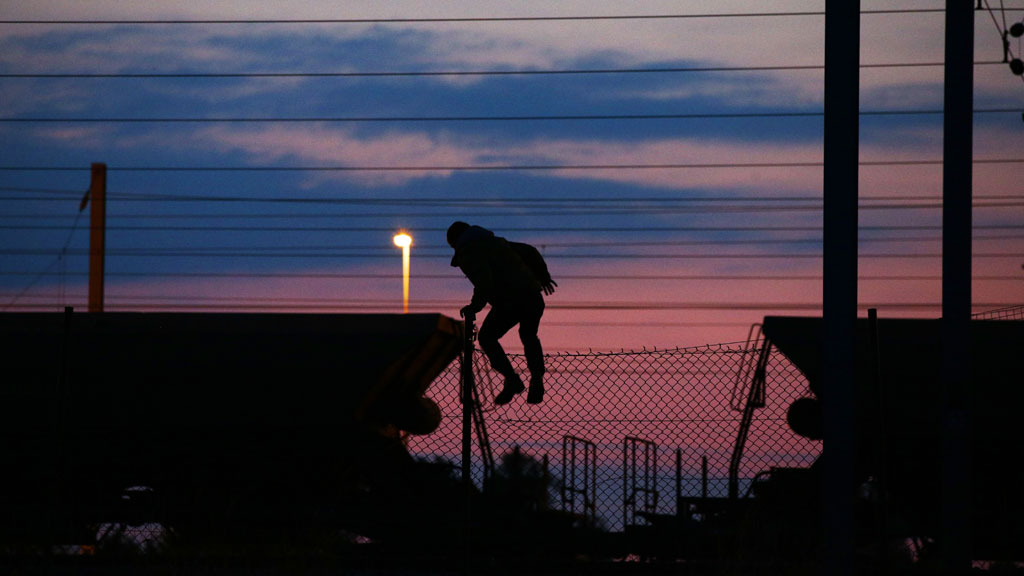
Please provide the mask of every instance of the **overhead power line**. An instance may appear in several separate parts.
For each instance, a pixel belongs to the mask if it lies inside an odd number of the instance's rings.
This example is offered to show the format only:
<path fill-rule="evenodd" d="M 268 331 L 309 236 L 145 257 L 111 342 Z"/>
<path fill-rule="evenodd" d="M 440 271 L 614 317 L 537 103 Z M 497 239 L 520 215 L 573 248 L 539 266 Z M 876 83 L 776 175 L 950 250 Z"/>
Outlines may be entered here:
<path fill-rule="evenodd" d="M 1024 64 L 1020 59 L 1022 55 L 1021 46 L 1021 30 L 1018 28 L 1016 32 L 1011 32 L 1012 28 L 1008 26 L 1006 18 L 1006 12 L 1011 12 L 1015 9 L 1009 9 L 1005 7 L 1002 1 L 1000 1 L 1000 8 L 1002 19 L 1002 23 L 997 19 L 993 9 L 987 0 L 979 0 L 978 8 L 980 11 L 982 2 L 983 3 L 1001 39 L 1003 46 L 1003 60 L 1001 63 L 1009 66 L 1013 74 L 1024 80 Z M 1014 54 L 1010 37 L 1012 35 L 1018 38 L 1018 53 Z M 1014 25 L 1019 27 L 1024 25 L 1024 23 Z"/>
<path fill-rule="evenodd" d="M 191 249 L 181 250 L 150 248 L 139 249 L 129 248 L 122 249 L 108 248 L 106 252 L 108 256 L 147 258 L 255 258 L 265 261 L 296 258 L 309 259 L 323 258 L 336 260 L 357 259 L 379 259 L 385 257 L 385 252 L 320 251 L 283 249 L 271 252 L 262 250 L 233 249 L 219 252 L 211 249 Z M 735 259 L 750 260 L 773 259 L 820 259 L 823 255 L 818 251 L 789 253 L 767 252 L 723 253 L 659 253 L 641 252 L 627 253 L 611 252 L 591 253 L 583 252 L 549 253 L 544 256 L 550 260 L 600 259 L 653 260 L 716 260 Z M 927 259 L 942 258 L 942 253 L 897 252 L 893 253 L 861 253 L 857 256 L 862 259 Z M 38 248 L 0 249 L 2 255 L 51 255 L 52 250 Z M 1024 258 L 1024 253 L 988 252 L 976 252 L 971 255 L 976 259 L 1001 258 Z M 431 259 L 450 260 L 451 253 L 426 253 L 422 250 L 417 259 Z M 70 254 L 89 255 L 88 249 L 69 250 Z"/>
<path fill-rule="evenodd" d="M 318 311 L 325 312 L 341 310 L 394 310 L 394 301 L 382 300 L 306 299 L 291 298 L 287 299 L 248 297 L 158 297 L 135 297 L 110 294 L 105 309 L 127 311 L 185 310 L 208 311 L 278 310 L 283 311 Z M 759 304 L 747 302 L 611 302 L 549 303 L 546 310 L 626 312 L 703 310 L 714 311 L 820 311 L 822 304 L 813 302 L 779 302 Z M 870 302 L 859 304 L 859 309 L 916 310 L 941 310 L 941 302 Z M 465 302 L 453 300 L 410 301 L 410 309 L 436 311 L 440 309 L 456 310 Z M 1014 302 L 976 302 L 971 305 L 976 309 L 993 309 L 1014 306 Z M 13 308 L 38 308 L 39 304 L 26 303 Z"/>
<path fill-rule="evenodd" d="M 525 22 L 562 21 L 654 20 L 703 19 L 797 17 L 824 17 L 825 11 L 778 11 L 774 12 L 730 12 L 674 14 L 569 15 L 537 16 L 448 17 L 397 18 L 393 17 L 369 18 L 277 18 L 269 19 L 247 18 L 223 19 L 72 19 L 22 20 L 16 19 L 0 20 L 0 24 L 32 25 L 167 25 L 252 24 L 256 25 L 277 24 L 405 24 Z M 877 9 L 861 10 L 861 15 L 886 15 L 944 13 L 944 8 L 915 8 L 911 9 Z M 1024 10 L 1019 8 L 1007 8 L 1006 11 Z"/>
<path fill-rule="evenodd" d="M 767 65 L 763 66 L 734 66 L 631 68 L 604 69 L 600 68 L 532 70 L 433 70 L 411 71 L 306 71 L 222 72 L 118 72 L 114 73 L 94 72 L 10 72 L 0 73 L 0 78 L 69 79 L 109 78 L 130 79 L 134 78 L 145 79 L 165 78 L 180 79 L 211 78 L 320 78 L 427 77 L 450 76 L 524 76 L 569 75 L 636 74 L 708 72 L 747 72 L 772 71 L 823 70 L 823 65 Z"/>
<path fill-rule="evenodd" d="M 0 24 L 29 25 L 220 25 L 317 24 L 413 24 L 523 22 L 568 21 L 647 20 L 779 17 L 824 16 L 824 12 L 815 11 L 791 11 L 785 12 L 714 13 L 700 14 L 661 14 L 546 16 L 464 17 L 380 18 L 285 18 L 263 19 L 250 18 L 230 19 L 101 19 L 0 20 Z"/>
<path fill-rule="evenodd" d="M 412 122 L 482 122 L 630 120 L 707 119 L 736 119 L 814 117 L 823 116 L 823 112 L 795 112 L 714 113 L 656 114 L 552 115 L 480 116 L 412 116 L 346 117 L 313 116 L 309 117 L 101 117 L 0 117 L 0 123 L 109 123 L 113 124 L 152 123 L 345 123 Z M 934 114 L 942 111 L 909 111 L 905 114 Z M 1006 109 L 999 112 L 1019 112 L 1019 110 Z M 885 113 L 893 116 L 897 112 Z"/>
<path fill-rule="evenodd" d="M 376 77 L 395 78 L 406 77 L 517 76 L 589 75 L 688 73 L 719 73 L 789 71 L 824 71 L 824 64 L 797 64 L 791 65 L 735 66 L 706 66 L 626 68 L 533 69 L 529 70 L 465 70 L 383 71 L 274 71 L 252 72 L 40 72 L 0 72 L 0 78 L 49 79 L 216 79 L 247 78 L 372 78 Z M 944 62 L 893 62 L 889 63 L 864 63 L 859 66 L 864 69 L 887 68 L 943 67 Z M 975 66 L 987 66 L 1004 65 L 1002 61 L 976 61 Z"/>
<path fill-rule="evenodd" d="M 384 116 L 342 117 L 336 116 L 276 117 L 0 117 L 0 123 L 99 123 L 122 124 L 163 123 L 387 123 L 478 122 L 569 121 L 646 120 L 731 119 L 824 117 L 824 111 L 776 111 L 769 112 L 689 113 L 661 114 L 617 114 L 474 116 Z M 860 116 L 940 115 L 945 112 L 941 109 L 921 110 L 869 110 L 860 112 Z M 975 109 L 974 114 L 1020 114 L 1020 108 Z"/>
<path fill-rule="evenodd" d="M 725 206 L 746 203 L 756 206 L 785 205 L 801 203 L 822 203 L 822 195 L 791 195 L 783 196 L 745 195 L 689 195 L 596 197 L 592 196 L 529 196 L 515 195 L 476 197 L 427 196 L 359 197 L 272 195 L 222 195 L 218 193 L 160 193 L 124 191 L 108 194 L 108 198 L 115 199 L 119 202 L 145 202 L 289 204 L 322 204 L 350 206 L 440 208 L 489 208 L 509 206 L 522 207 L 540 206 L 546 210 L 576 207 L 581 205 L 598 207 L 619 205 L 632 206 L 654 205 L 660 208 L 676 205 L 686 206 L 705 203 Z M 906 194 L 877 194 L 858 198 L 861 207 L 890 206 L 897 202 L 910 204 L 926 202 L 936 204 L 943 199 L 939 194 L 912 195 Z M 8 187 L 0 187 L 0 191 L 25 192 L 39 195 L 2 197 L 6 200 L 30 199 L 34 201 L 52 199 L 60 201 L 81 199 L 81 190 Z M 304 215 L 298 213 L 261 213 L 248 215 L 160 213 L 153 216 L 164 218 L 195 217 L 235 217 L 288 218 Z M 1023 194 L 991 194 L 979 193 L 972 196 L 976 207 L 1007 202 L 1024 201 Z M 332 214 L 319 211 L 305 215 L 320 217 L 343 216 L 351 212 Z M 117 215 L 119 217 L 146 217 L 137 213 Z"/>
<path fill-rule="evenodd" d="M 527 171 L 553 171 L 557 170 L 576 171 L 698 169 L 732 169 L 751 168 L 772 169 L 821 168 L 825 164 L 821 161 L 802 161 L 798 162 L 747 162 L 701 163 L 556 164 L 456 165 L 441 165 L 327 166 L 170 166 L 108 166 L 108 172 L 414 172 Z M 941 159 L 909 159 L 897 160 L 861 161 L 858 165 L 869 167 L 904 166 L 931 166 L 943 164 Z M 0 166 L 0 171 L 43 172 L 76 172 L 89 171 L 90 167 L 74 166 L 25 166 Z M 1024 163 L 1024 158 L 984 158 L 972 160 L 974 164 L 1009 164 Z"/>
<path fill-rule="evenodd" d="M 620 248 L 656 247 L 661 248 L 696 246 L 759 246 L 814 245 L 822 243 L 822 237 L 803 238 L 714 239 L 655 241 L 632 241 L 628 240 L 612 241 L 546 241 L 538 245 L 543 251 L 599 247 Z M 383 254 L 391 254 L 394 248 L 377 245 L 338 245 L 334 243 L 327 245 L 277 245 L 269 246 L 257 245 L 235 246 L 158 246 L 142 248 L 122 248 L 108 253 L 159 255 L 165 253 L 203 253 L 234 254 L 238 251 L 245 254 L 304 251 L 328 251 L 334 253 L 357 252 L 377 252 Z M 926 236 L 861 238 L 857 241 L 864 244 L 885 243 L 937 243 L 942 241 L 942 236 Z M 999 235 L 974 235 L 975 242 L 987 242 L 1011 240 L 1024 240 L 1024 234 L 1003 234 Z M 420 243 L 417 244 L 417 254 L 435 254 L 439 251 L 447 254 L 451 249 L 445 244 Z M 0 254 L 30 254 L 49 253 L 48 249 L 35 246 L 30 248 L 0 248 Z M 72 253 L 89 253 L 84 250 Z"/>
<path fill-rule="evenodd" d="M 766 226 L 762 225 L 734 226 L 522 226 L 502 227 L 501 232 L 567 233 L 571 232 L 672 233 L 701 232 L 713 233 L 718 232 L 822 232 L 823 226 Z M 159 226 L 125 225 L 107 225 L 106 230 L 131 231 L 170 231 L 175 232 L 190 231 L 255 232 L 347 232 L 358 233 L 373 232 L 394 233 L 394 227 L 371 226 L 188 226 L 163 225 Z M 889 231 L 942 231 L 941 225 L 861 225 L 858 229 L 862 232 Z M 0 229 L 37 230 L 66 230 L 67 226 L 53 225 L 22 225 L 0 224 Z M 1024 224 L 989 224 L 972 226 L 973 230 L 1024 230 Z M 416 228 L 419 233 L 442 233 L 447 231 L 446 227 L 431 226 Z"/>
<path fill-rule="evenodd" d="M 475 206 L 485 208 L 488 218 L 511 216 L 519 217 L 528 216 L 536 218 L 561 218 L 567 216 L 633 216 L 709 214 L 714 215 L 820 212 L 822 208 L 821 202 L 799 203 L 716 203 L 616 205 L 591 205 L 581 200 L 580 205 L 564 204 L 528 204 L 510 203 L 502 210 L 495 206 Z M 383 211 L 338 213 L 258 214 L 163 214 L 151 212 L 147 214 L 110 214 L 111 218 L 122 220 L 207 220 L 211 219 L 256 220 L 307 220 L 311 219 L 360 220 L 387 218 L 398 218 L 411 223 L 427 218 L 448 217 L 453 209 L 465 209 L 473 206 L 430 206 L 437 210 L 401 211 Z M 942 202 L 911 202 L 907 203 L 890 203 L 862 204 L 859 209 L 866 212 L 915 211 L 931 211 L 943 209 Z M 978 210 L 988 210 L 1024 207 L 1024 201 L 1016 200 L 999 201 L 976 201 L 971 206 Z M 53 220 L 65 220 L 67 215 L 37 214 L 0 214 L 0 219 L 18 219 L 26 221 Z M 0 200 L 9 201 L 26 199 L 0 196 Z M 56 201 L 56 198 L 43 198 L 48 201 Z"/>
<path fill-rule="evenodd" d="M 176 270 L 171 272 L 150 271 L 142 272 L 108 271 L 105 276 L 120 278 L 229 278 L 240 279 L 273 278 L 335 280 L 366 279 L 402 279 L 402 274 L 377 273 L 315 272 L 192 272 Z M 740 281 L 795 282 L 822 281 L 823 275 L 720 274 L 646 274 L 640 273 L 624 275 L 608 274 L 559 274 L 558 280 L 623 281 Z M 941 281 L 942 275 L 920 275 L 893 274 L 889 275 L 860 275 L 858 281 L 896 282 Z M 996 275 L 984 275 L 974 274 L 971 279 L 981 281 L 1001 281 L 1024 282 L 1024 276 Z M 460 277 L 458 273 L 442 274 L 419 273 L 415 276 L 419 280 L 449 280 Z M 0 276 L 36 276 L 36 271 L 0 270 Z M 75 272 L 49 272 L 44 275 L 89 277 L 87 271 Z"/>

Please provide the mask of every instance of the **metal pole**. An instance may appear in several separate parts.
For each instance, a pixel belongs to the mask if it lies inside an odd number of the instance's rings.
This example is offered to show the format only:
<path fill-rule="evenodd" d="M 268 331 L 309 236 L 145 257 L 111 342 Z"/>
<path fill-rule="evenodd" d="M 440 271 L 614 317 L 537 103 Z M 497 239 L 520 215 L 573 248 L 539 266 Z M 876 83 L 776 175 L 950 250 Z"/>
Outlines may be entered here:
<path fill-rule="evenodd" d="M 584 446 L 584 457 L 586 465 L 584 471 L 584 485 L 590 489 L 585 491 L 584 498 L 584 504 L 586 511 L 586 516 L 590 521 L 592 525 L 596 522 L 596 503 L 597 485 L 596 481 L 597 471 L 597 449 L 595 444 L 587 442 Z"/>
<path fill-rule="evenodd" d="M 409 287 L 410 265 L 410 251 L 413 240 L 411 236 L 403 229 L 393 237 L 394 244 L 402 249 L 402 259 L 403 271 L 402 275 L 403 281 L 403 313 L 408 313 L 409 309 Z"/>
<path fill-rule="evenodd" d="M 403 313 L 408 313 L 409 309 L 409 289 L 410 267 L 410 246 L 408 244 L 402 248 L 403 266 Z"/>
<path fill-rule="evenodd" d="M 681 516 L 683 513 L 682 498 L 682 449 L 677 447 L 675 451 L 675 503 L 677 516 Z"/>
<path fill-rule="evenodd" d="M 881 364 L 877 310 L 871 307 L 868 311 L 868 362 L 870 373 L 870 395 L 874 400 L 874 410 L 877 410 L 877 416 L 870 422 L 872 441 L 871 448 L 875 454 L 872 464 L 875 468 L 874 507 L 876 518 L 875 526 L 876 532 L 876 569 L 884 573 L 888 572 L 888 556 L 886 545 L 888 538 L 888 499 L 887 494 L 888 472 L 888 453 L 886 445 L 887 428 L 886 423 L 886 405 L 881 376 Z"/>
<path fill-rule="evenodd" d="M 68 489 L 74 483 L 70 476 L 73 470 L 68 464 L 68 447 L 71 434 L 68 429 L 68 423 L 70 419 L 70 372 L 73 353 L 72 349 L 73 307 L 64 307 L 60 367 L 60 374 L 55 395 L 56 401 L 56 416 L 53 420 L 54 424 L 52 429 L 55 460 L 53 468 L 55 489 L 50 491 L 50 500 L 47 512 L 49 527 L 52 533 L 61 533 L 66 529 L 69 514 Z M 77 510 L 70 511 L 72 517 Z"/>
<path fill-rule="evenodd" d="M 92 163 L 91 168 L 91 178 L 89 194 L 91 204 L 90 211 L 90 228 L 88 312 L 103 312 L 104 308 L 105 241 L 105 208 L 106 176 L 107 168 L 105 163 Z"/>
<path fill-rule="evenodd" d="M 943 194 L 942 327 L 943 451 L 941 504 L 942 516 L 941 546 L 944 568 L 949 571 L 965 571 L 971 568 L 971 506 L 972 502 L 969 405 L 970 345 L 972 222 L 972 137 L 974 30 L 974 3 L 970 0 L 946 0 L 945 24 L 944 134 L 943 143 Z"/>
<path fill-rule="evenodd" d="M 701 493 L 702 495 L 702 499 L 706 501 L 708 497 L 708 459 L 706 455 L 702 457 L 702 489 Z"/>
<path fill-rule="evenodd" d="M 568 466 L 568 452 L 572 449 L 572 462 L 575 463 L 575 447 L 569 448 L 569 437 L 563 435 L 562 440 L 562 484 L 559 488 L 559 492 L 562 497 L 562 510 L 568 509 L 565 504 L 569 501 L 565 496 L 565 485 L 567 484 L 575 489 L 575 466 L 573 465 L 571 469 Z M 575 507 L 573 504 L 571 511 L 575 511 Z"/>
<path fill-rule="evenodd" d="M 836 575 L 852 574 L 854 561 L 854 520 L 855 388 L 854 369 L 856 356 L 858 184 L 860 0 L 826 0 L 825 14 L 824 141 L 824 224 L 822 365 L 826 367 L 822 397 L 824 416 L 822 519 L 824 539 L 822 568 L 825 574 Z"/>
<path fill-rule="evenodd" d="M 461 471 L 464 490 L 464 567 L 465 573 L 469 574 L 470 568 L 472 528 L 471 502 L 473 493 L 473 484 L 471 474 L 472 428 L 474 379 L 473 362 L 475 334 L 475 315 L 468 312 L 465 316 L 464 333 L 464 343 L 462 359 L 462 383 L 461 398 L 463 411 L 462 418 L 462 450 Z"/>

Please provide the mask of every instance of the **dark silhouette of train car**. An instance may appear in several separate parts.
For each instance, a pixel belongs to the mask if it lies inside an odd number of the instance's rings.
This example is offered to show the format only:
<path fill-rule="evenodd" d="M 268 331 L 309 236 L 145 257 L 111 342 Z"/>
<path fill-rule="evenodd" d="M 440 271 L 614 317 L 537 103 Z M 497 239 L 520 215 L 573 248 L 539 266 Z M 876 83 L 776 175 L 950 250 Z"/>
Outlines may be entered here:
<path fill-rule="evenodd" d="M 0 347 L 3 370 L 0 401 L 4 471 L 0 476 L 0 548 L 15 550 L 95 539 L 95 527 L 103 522 L 160 523 L 182 540 L 210 542 L 231 533 L 297 533 L 318 525 L 386 530 L 388 517 L 374 517 L 373 502 L 393 499 L 380 486 L 394 486 L 411 459 L 403 444 L 403 435 L 430 433 L 442 418 L 436 404 L 424 395 L 433 380 L 457 357 L 462 345 L 463 324 L 442 315 L 107 313 L 67 313 L 21 313 L 0 315 Z"/>
<path fill-rule="evenodd" d="M 1019 424 L 1024 406 L 1024 377 L 1021 370 L 1024 357 L 1024 322 L 1013 320 L 971 320 L 969 350 L 943 350 L 940 320 L 914 319 L 879 319 L 874 326 L 866 318 L 857 321 L 856 382 L 855 424 L 857 478 L 851 479 L 851 492 L 861 493 L 861 530 L 869 534 L 884 528 L 889 539 L 915 539 L 925 543 L 941 540 L 944 459 L 943 438 L 945 411 L 942 370 L 944 354 L 959 356 L 956 361 L 969 362 L 970 374 L 964 409 L 968 417 L 970 461 L 953 463 L 970 469 L 972 492 L 955 496 L 969 500 L 973 558 L 984 560 L 1024 560 L 1024 468 L 1019 464 L 1024 455 Z M 829 391 L 823 380 L 821 318 L 795 317 L 766 317 L 762 326 L 765 337 L 802 370 L 814 395 L 797 400 L 789 408 L 788 421 L 794 432 L 812 438 L 821 438 L 823 413 L 820 403 L 828 401 Z M 806 487 L 785 493 L 795 499 L 807 497 Z M 820 482 L 820 463 L 816 463 L 810 474 Z"/>

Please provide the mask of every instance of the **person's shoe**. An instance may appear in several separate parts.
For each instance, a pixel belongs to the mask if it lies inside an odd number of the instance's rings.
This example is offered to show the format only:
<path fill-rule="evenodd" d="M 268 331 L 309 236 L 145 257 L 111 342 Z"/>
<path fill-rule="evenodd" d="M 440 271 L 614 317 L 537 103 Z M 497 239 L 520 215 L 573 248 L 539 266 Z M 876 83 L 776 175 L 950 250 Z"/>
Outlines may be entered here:
<path fill-rule="evenodd" d="M 503 405 L 507 404 L 512 400 L 514 396 L 525 390 L 525 386 L 519 376 L 515 374 L 506 377 L 502 391 L 495 397 L 494 402 L 495 405 Z"/>
<path fill-rule="evenodd" d="M 542 375 L 531 376 L 530 385 L 527 398 L 527 404 L 539 404 L 543 401 L 544 389 Z"/>

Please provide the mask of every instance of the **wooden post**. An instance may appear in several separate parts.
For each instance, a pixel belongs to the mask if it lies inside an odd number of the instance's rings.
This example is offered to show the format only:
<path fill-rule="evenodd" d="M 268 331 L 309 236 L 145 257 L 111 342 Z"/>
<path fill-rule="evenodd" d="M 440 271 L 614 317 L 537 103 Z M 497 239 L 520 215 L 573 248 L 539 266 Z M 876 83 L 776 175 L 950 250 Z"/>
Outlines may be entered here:
<path fill-rule="evenodd" d="M 89 193 L 91 206 L 90 211 L 90 227 L 88 312 L 104 312 L 105 240 L 105 230 L 106 204 L 105 199 L 107 166 L 102 163 L 92 163 L 91 168 L 91 179 Z"/>
<path fill-rule="evenodd" d="M 854 370 L 856 357 L 858 201 L 860 0 L 826 0 L 825 17 L 824 129 L 823 210 L 824 235 L 823 250 L 823 364 L 825 368 L 822 398 L 824 412 L 822 517 L 823 541 L 823 572 L 832 575 L 852 574 L 854 565 L 854 466 L 856 446 L 855 425 L 855 381 Z"/>

